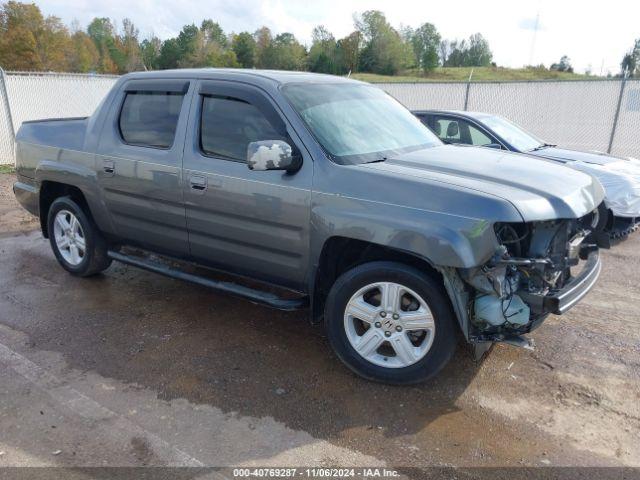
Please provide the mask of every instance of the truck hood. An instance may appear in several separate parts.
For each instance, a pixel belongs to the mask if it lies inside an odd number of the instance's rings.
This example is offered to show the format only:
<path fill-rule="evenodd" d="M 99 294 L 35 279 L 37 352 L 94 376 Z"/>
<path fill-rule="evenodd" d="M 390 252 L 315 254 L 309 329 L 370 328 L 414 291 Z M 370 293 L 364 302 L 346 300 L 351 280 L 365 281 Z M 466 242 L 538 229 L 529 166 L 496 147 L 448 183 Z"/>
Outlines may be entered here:
<path fill-rule="evenodd" d="M 519 212 L 525 221 L 537 221 L 561 218 L 579 218 L 594 210 L 602 201 L 604 197 L 602 186 L 591 176 L 543 160 L 539 161 L 508 152 L 484 148 L 452 146 L 445 145 L 393 156 L 385 161 L 361 165 L 365 168 L 374 169 L 388 174 L 440 182 L 482 192 L 502 199 L 512 204 Z"/>
<path fill-rule="evenodd" d="M 551 147 L 528 153 L 540 158 L 565 162 L 565 166 L 590 174 L 599 180 L 605 191 L 605 203 L 615 216 L 626 217 L 640 217 L 640 161 L 629 158 L 622 158 L 595 152 L 582 152 Z"/>

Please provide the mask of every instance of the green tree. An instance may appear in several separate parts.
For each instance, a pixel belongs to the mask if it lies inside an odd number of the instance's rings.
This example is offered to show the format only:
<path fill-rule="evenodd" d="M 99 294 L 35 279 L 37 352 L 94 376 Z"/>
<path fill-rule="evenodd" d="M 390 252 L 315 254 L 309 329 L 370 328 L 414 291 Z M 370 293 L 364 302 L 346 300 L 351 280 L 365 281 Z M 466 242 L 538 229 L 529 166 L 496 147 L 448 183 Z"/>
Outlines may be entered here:
<path fill-rule="evenodd" d="M 125 18 L 122 23 L 123 28 L 123 32 L 119 39 L 118 46 L 124 56 L 124 72 L 136 71 L 144 69 L 144 65 L 140 48 L 140 44 L 138 38 L 139 32 L 131 20 Z"/>
<path fill-rule="evenodd" d="M 360 57 L 361 70 L 380 74 L 393 75 L 406 66 L 406 51 L 399 34 L 388 22 L 382 12 L 374 10 L 366 11 L 360 16 L 355 16 L 354 21 L 357 29 L 362 33 L 364 44 Z"/>
<path fill-rule="evenodd" d="M 465 66 L 466 58 L 466 53 L 467 49 L 466 42 L 464 39 L 460 41 L 457 40 L 449 41 L 448 46 L 449 50 L 446 61 L 445 66 L 452 67 L 460 67 Z"/>
<path fill-rule="evenodd" d="M 204 36 L 205 43 L 210 43 L 214 42 L 221 46 L 221 47 L 226 48 L 228 42 L 223 30 L 218 23 L 210 19 L 207 19 L 202 22 L 200 29 Z"/>
<path fill-rule="evenodd" d="M 411 43 L 418 68 L 426 72 L 437 67 L 439 63 L 439 50 L 441 41 L 441 37 L 434 25 L 430 23 L 425 23 L 412 33 L 411 38 Z"/>
<path fill-rule="evenodd" d="M 329 73 L 334 74 L 339 73 L 338 56 L 338 45 L 333 35 L 322 25 L 314 28 L 312 32 L 312 45 L 309 51 L 308 60 L 308 69 L 314 72 Z"/>
<path fill-rule="evenodd" d="M 173 69 L 178 67 L 178 63 L 180 59 L 181 55 L 181 51 L 178 42 L 177 38 L 171 38 L 164 41 L 160 50 L 160 54 L 158 60 L 158 68 L 163 69 Z"/>
<path fill-rule="evenodd" d="M 293 34 L 286 32 L 278 35 L 274 38 L 271 47 L 273 50 L 273 63 L 270 68 L 285 70 L 304 70 L 306 65 L 306 49 L 297 40 Z"/>
<path fill-rule="evenodd" d="M 151 38 L 143 40 L 140 45 L 142 62 L 146 70 L 154 70 L 160 68 L 160 56 L 162 45 L 162 41 L 153 35 Z"/>
<path fill-rule="evenodd" d="M 626 75 L 630 77 L 636 76 L 640 76 L 640 38 L 635 40 L 633 48 L 628 52 L 624 56 L 621 64 L 622 76 Z"/>
<path fill-rule="evenodd" d="M 253 36 L 248 32 L 242 32 L 236 35 L 233 35 L 232 42 L 232 49 L 236 56 L 237 60 L 242 67 L 247 68 L 253 68 L 255 64 L 256 50 L 256 42 Z"/>
<path fill-rule="evenodd" d="M 362 35 L 360 31 L 355 31 L 347 36 L 337 41 L 337 73 L 342 74 L 346 74 L 350 72 L 356 72 L 358 68 L 359 58 L 362 40 Z"/>
<path fill-rule="evenodd" d="M 43 28 L 36 37 L 37 48 L 42 68 L 47 71 L 68 71 L 69 67 L 68 59 L 71 48 L 71 41 L 69 33 L 66 27 L 58 17 L 48 16 L 44 21 Z"/>
<path fill-rule="evenodd" d="M 197 47 L 196 62 L 191 66 L 198 67 L 238 67 L 240 65 L 233 50 L 226 48 L 217 41 L 209 39 L 205 33 L 201 31 Z"/>
<path fill-rule="evenodd" d="M 555 63 L 550 66 L 550 70 L 573 73 L 573 68 L 570 61 L 569 57 L 565 55 L 563 55 L 560 60 L 559 63 Z"/>
<path fill-rule="evenodd" d="M 446 66 L 448 65 L 448 61 L 451 50 L 451 43 L 448 39 L 444 39 L 440 42 L 438 51 L 441 65 Z"/>
<path fill-rule="evenodd" d="M 100 56 L 98 51 L 94 43 L 88 35 L 82 31 L 76 31 L 71 37 L 71 46 L 70 67 L 71 71 L 76 72 L 84 73 L 97 71 L 99 66 Z"/>
<path fill-rule="evenodd" d="M 471 36 L 467 39 L 450 41 L 446 46 L 441 43 L 441 56 L 443 49 L 447 48 L 447 54 L 443 64 L 450 67 L 463 67 L 488 66 L 491 64 L 492 54 L 488 43 L 481 34 L 478 33 Z"/>
<path fill-rule="evenodd" d="M 272 34 L 269 28 L 265 26 L 263 26 L 254 33 L 254 38 L 256 43 L 255 62 L 255 66 L 258 68 L 274 68 L 275 60 Z"/>
<path fill-rule="evenodd" d="M 466 62 L 466 66 L 490 66 L 493 56 L 488 41 L 479 33 L 475 34 L 470 36 L 468 42 L 468 48 Z"/>
<path fill-rule="evenodd" d="M 200 31 L 194 23 L 190 25 L 185 25 L 180 32 L 177 38 L 178 54 L 177 66 L 181 68 L 193 67 L 197 65 L 198 50 L 199 44 L 202 40 L 200 37 Z"/>
<path fill-rule="evenodd" d="M 118 73 L 119 66 L 114 59 L 113 56 L 116 51 L 114 27 L 109 18 L 94 18 L 87 28 L 87 33 L 93 41 L 99 53 L 99 71 L 102 73 Z M 119 58 L 117 60 L 123 60 Z"/>
<path fill-rule="evenodd" d="M 227 48 L 227 39 L 219 25 L 209 20 L 202 22 L 202 26 L 199 30 L 195 25 L 189 25 L 184 27 L 178 36 L 177 41 L 178 53 L 177 66 L 181 68 L 194 67 L 192 68 L 205 67 L 235 67 L 239 66 L 236 56 L 233 50 Z"/>
<path fill-rule="evenodd" d="M 206 20 L 202 22 L 200 30 L 201 34 L 199 47 L 202 52 L 203 66 L 220 67 L 236 67 L 240 66 L 235 53 L 230 47 L 228 39 L 219 24 L 210 20 Z"/>

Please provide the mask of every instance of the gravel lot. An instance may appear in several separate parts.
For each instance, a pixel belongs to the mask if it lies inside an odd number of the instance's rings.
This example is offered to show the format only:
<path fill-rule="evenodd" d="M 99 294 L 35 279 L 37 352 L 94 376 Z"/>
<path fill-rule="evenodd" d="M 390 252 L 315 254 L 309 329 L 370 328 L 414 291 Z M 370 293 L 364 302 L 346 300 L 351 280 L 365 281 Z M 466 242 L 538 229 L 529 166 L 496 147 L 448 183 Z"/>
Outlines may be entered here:
<path fill-rule="evenodd" d="M 498 344 L 481 364 L 474 363 L 462 344 L 453 362 L 433 382 L 413 388 L 388 387 L 357 379 L 334 357 L 319 329 L 310 327 L 303 313 L 281 313 L 217 294 L 199 287 L 116 264 L 102 275 L 92 279 L 75 279 L 58 267 L 47 243 L 36 230 L 38 224 L 16 206 L 10 187 L 12 175 L 0 175 L 0 453 L 0 465 L 215 465 L 384 465 L 398 467 L 453 466 L 534 466 L 547 465 L 640 466 L 640 234 L 604 253 L 604 271 L 594 291 L 565 317 L 552 317 L 531 335 L 537 346 L 534 352 Z"/>

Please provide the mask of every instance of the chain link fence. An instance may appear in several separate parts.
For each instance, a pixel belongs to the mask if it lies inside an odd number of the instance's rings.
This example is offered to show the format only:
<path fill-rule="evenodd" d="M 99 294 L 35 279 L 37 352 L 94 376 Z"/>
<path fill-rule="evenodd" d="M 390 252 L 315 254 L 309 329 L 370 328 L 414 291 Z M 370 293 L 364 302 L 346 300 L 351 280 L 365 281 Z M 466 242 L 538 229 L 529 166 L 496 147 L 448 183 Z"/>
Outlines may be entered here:
<path fill-rule="evenodd" d="M 548 142 L 580 150 L 595 150 L 619 155 L 640 157 L 640 80 L 595 80 L 591 81 L 552 81 L 485 83 L 481 82 L 461 83 L 384 83 L 376 85 L 388 92 L 411 109 L 441 109 L 481 111 L 503 115 Z M 118 78 L 114 76 L 46 73 L 0 72 L 0 164 L 10 164 L 15 162 L 15 133 L 23 121 L 46 118 L 86 116 L 92 113 Z"/>
<path fill-rule="evenodd" d="M 430 83 L 398 84 L 394 83 L 376 84 L 411 109 L 438 109 L 478 111 L 502 115 L 544 140 L 571 149 L 607 152 L 617 155 L 640 157 L 640 80 L 619 80 L 512 82 Z"/>
<path fill-rule="evenodd" d="M 47 118 L 90 116 L 118 78 L 117 76 L 101 75 L 19 72 L 1 72 L 0 78 L 0 164 L 11 164 L 15 162 L 15 139 L 14 132 L 17 132 L 23 121 Z"/>

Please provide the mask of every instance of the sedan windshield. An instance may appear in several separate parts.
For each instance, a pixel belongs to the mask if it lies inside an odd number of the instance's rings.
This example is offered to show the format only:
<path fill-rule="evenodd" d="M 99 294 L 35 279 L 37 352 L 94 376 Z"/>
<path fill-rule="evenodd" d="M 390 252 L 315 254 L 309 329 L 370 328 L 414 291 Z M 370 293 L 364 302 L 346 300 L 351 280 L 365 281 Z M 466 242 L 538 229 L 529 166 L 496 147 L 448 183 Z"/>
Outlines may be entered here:
<path fill-rule="evenodd" d="M 515 148 L 521 152 L 530 151 L 534 149 L 545 145 L 543 142 L 514 124 L 504 118 L 499 116 L 488 115 L 481 118 L 482 123 Z"/>
<path fill-rule="evenodd" d="M 405 108 L 389 95 L 375 87 L 358 84 L 310 84 L 290 84 L 283 87 L 282 91 L 322 146 L 338 164 L 353 164 L 385 160 L 394 155 L 443 144 L 438 138 Z"/>

